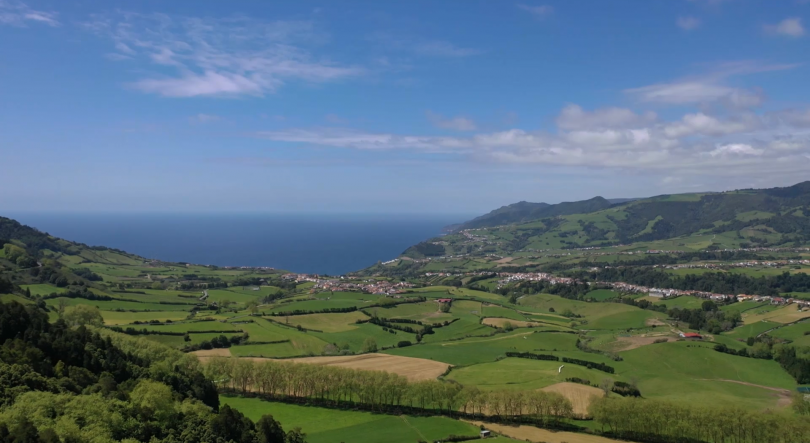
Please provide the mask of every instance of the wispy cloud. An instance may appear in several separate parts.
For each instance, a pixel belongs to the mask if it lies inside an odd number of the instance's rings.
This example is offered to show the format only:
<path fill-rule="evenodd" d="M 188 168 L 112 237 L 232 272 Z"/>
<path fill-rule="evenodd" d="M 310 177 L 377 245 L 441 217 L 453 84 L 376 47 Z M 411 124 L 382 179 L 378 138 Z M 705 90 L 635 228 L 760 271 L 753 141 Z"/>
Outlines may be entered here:
<path fill-rule="evenodd" d="M 52 26 L 59 26 L 60 23 L 56 20 L 57 14 L 56 12 L 37 10 L 31 8 L 26 4 L 18 1 L 10 0 L 0 0 L 0 24 L 16 26 L 24 26 L 31 22 L 40 23 Z"/>
<path fill-rule="evenodd" d="M 765 31 L 772 34 L 781 35 L 789 37 L 796 38 L 803 36 L 806 33 L 801 18 L 794 17 L 792 18 L 787 18 L 776 24 L 770 24 L 764 26 Z"/>
<path fill-rule="evenodd" d="M 765 101 L 765 95 L 759 89 L 743 89 L 726 85 L 726 80 L 734 76 L 792 69 L 799 65 L 793 64 L 770 64 L 748 61 L 724 63 L 717 65 L 707 74 L 666 83 L 661 83 L 625 90 L 626 93 L 635 98 L 640 102 L 674 105 L 703 104 L 719 103 L 732 108 L 750 108 L 759 106 Z"/>
<path fill-rule="evenodd" d="M 518 8 L 527 12 L 538 18 L 545 17 L 553 13 L 554 9 L 551 5 L 538 5 L 534 6 L 525 4 L 518 4 L 517 6 Z"/>
<path fill-rule="evenodd" d="M 699 27 L 702 22 L 697 18 L 689 16 L 681 16 L 676 21 L 677 26 L 684 30 L 689 31 L 693 30 Z"/>
<path fill-rule="evenodd" d="M 493 163 L 538 164 L 575 167 L 606 168 L 673 174 L 697 174 L 708 173 L 725 176 L 744 176 L 752 174 L 800 174 L 810 166 L 810 132 L 801 129 L 810 126 L 810 111 L 793 111 L 789 114 L 757 116 L 748 112 L 726 118 L 701 112 L 686 114 L 676 120 L 660 121 L 655 114 L 616 108 L 609 108 L 584 111 L 579 105 L 570 105 L 562 110 L 557 120 L 557 133 L 516 129 L 463 136 L 429 136 L 366 132 L 347 129 L 326 128 L 294 129 L 254 133 L 255 137 L 273 141 L 335 148 L 369 150 L 407 150 L 454 156 L 460 160 Z"/>
<path fill-rule="evenodd" d="M 458 131 L 474 131 L 478 128 L 473 120 L 463 117 L 446 118 L 441 115 L 428 110 L 426 113 L 428 120 L 436 127 L 443 129 Z"/>
<path fill-rule="evenodd" d="M 592 130 L 596 129 L 600 130 L 605 129 L 623 129 L 639 127 L 644 127 L 655 121 L 657 117 L 655 113 L 650 111 L 640 114 L 635 113 L 632 110 L 614 107 L 600 109 L 590 112 L 584 110 L 579 105 L 571 104 L 563 108 L 556 120 L 558 127 L 565 130 L 580 130 L 585 129 Z"/>
<path fill-rule="evenodd" d="M 231 97 L 248 95 L 259 96 L 274 92 L 289 80 L 301 80 L 311 82 L 326 82 L 364 74 L 364 68 L 344 65 L 315 56 L 303 46 L 317 39 L 312 23 L 288 21 L 264 22 L 242 17 L 206 19 L 155 14 L 150 15 L 123 13 L 112 16 L 97 16 L 91 21 L 84 24 L 87 29 L 111 39 L 115 50 L 109 57 L 119 60 L 133 59 L 150 63 L 156 69 L 154 74 L 133 82 L 129 86 L 134 89 L 170 97 L 218 96 Z"/>

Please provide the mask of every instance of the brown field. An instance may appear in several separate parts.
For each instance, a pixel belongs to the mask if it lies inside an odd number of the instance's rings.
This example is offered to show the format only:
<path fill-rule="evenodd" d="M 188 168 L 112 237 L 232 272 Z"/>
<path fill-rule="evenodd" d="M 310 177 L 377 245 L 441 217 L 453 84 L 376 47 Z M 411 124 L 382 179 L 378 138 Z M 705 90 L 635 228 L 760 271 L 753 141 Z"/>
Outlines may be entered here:
<path fill-rule="evenodd" d="M 485 428 L 499 434 L 519 440 L 523 440 L 538 443 L 622 443 L 618 440 L 615 440 L 593 435 L 567 432 L 555 432 L 530 426 L 512 426 L 476 421 L 470 421 L 468 422 L 478 427 L 484 424 Z"/>
<path fill-rule="evenodd" d="M 744 324 L 750 324 L 765 320 L 781 323 L 791 323 L 806 318 L 810 317 L 810 310 L 806 310 L 802 311 L 798 310 L 797 305 L 788 305 L 772 311 L 757 314 L 743 315 Z"/>
<path fill-rule="evenodd" d="M 611 348 L 613 352 L 632 350 L 643 346 L 652 344 L 659 339 L 667 339 L 667 341 L 674 341 L 674 337 L 658 336 L 632 336 L 630 337 L 617 337 L 616 342 L 617 346 Z"/>
<path fill-rule="evenodd" d="M 450 365 L 436 361 L 424 359 L 383 354 L 372 353 L 359 355 L 324 357 L 310 357 L 289 359 L 284 361 L 342 367 L 364 370 L 374 370 L 394 373 L 406 377 L 412 381 L 416 381 L 434 379 L 443 374 Z"/>
<path fill-rule="evenodd" d="M 532 322 L 515 320 L 504 318 L 486 318 L 482 320 L 482 324 L 495 327 L 502 328 L 508 322 L 514 327 L 534 327 L 542 325 L 536 322 Z"/>
<path fill-rule="evenodd" d="M 588 408 L 593 397 L 601 397 L 605 395 L 602 390 L 598 388 L 577 383 L 566 382 L 562 382 L 542 388 L 542 391 L 559 393 L 571 401 L 575 414 L 582 416 L 586 416 L 588 412 Z"/>
<path fill-rule="evenodd" d="M 203 362 L 212 357 L 229 357 L 232 355 L 229 348 L 218 348 L 214 349 L 206 350 L 201 350 L 190 352 L 195 355 Z"/>
<path fill-rule="evenodd" d="M 407 378 L 411 381 L 417 381 L 434 379 L 443 374 L 451 365 L 431 360 L 384 354 L 371 353 L 367 354 L 343 356 L 311 357 L 284 359 L 274 359 L 255 357 L 239 357 L 257 362 L 273 360 L 274 361 L 312 364 L 328 366 L 333 366 L 363 370 L 381 371 L 398 374 Z M 204 363 L 214 357 L 232 357 L 229 348 L 219 348 L 221 349 L 202 350 L 191 352 Z"/>

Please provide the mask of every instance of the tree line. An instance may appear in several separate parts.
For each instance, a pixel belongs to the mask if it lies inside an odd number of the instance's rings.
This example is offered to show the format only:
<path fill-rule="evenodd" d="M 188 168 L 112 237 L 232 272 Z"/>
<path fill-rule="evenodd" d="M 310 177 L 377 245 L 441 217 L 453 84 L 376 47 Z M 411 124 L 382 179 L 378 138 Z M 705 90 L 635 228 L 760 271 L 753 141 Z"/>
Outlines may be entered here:
<path fill-rule="evenodd" d="M 714 404 L 707 406 L 697 404 L 681 405 L 663 401 L 627 397 L 623 398 L 600 398 L 593 400 L 588 411 L 605 434 L 623 439 L 642 442 L 703 443 L 810 443 L 810 422 L 803 418 L 782 414 L 746 410 L 733 406 Z"/>
<path fill-rule="evenodd" d="M 504 419 L 518 419 L 525 416 L 536 424 L 551 425 L 573 415 L 572 403 L 559 393 L 512 390 L 483 391 L 475 387 L 463 386 L 457 383 L 434 380 L 412 382 L 400 375 L 379 371 L 371 371 L 279 361 L 255 362 L 251 360 L 222 357 L 213 357 L 204 368 L 210 379 L 223 380 L 219 387 L 248 395 L 257 394 L 276 400 L 305 400 L 335 407 L 358 408 L 385 413 L 426 413 L 452 416 L 493 417 Z"/>
<path fill-rule="evenodd" d="M 510 357 L 530 359 L 540 360 L 561 361 L 565 363 L 568 363 L 586 367 L 589 369 L 596 369 L 611 374 L 615 373 L 615 368 L 605 364 L 578 359 L 565 357 L 559 357 L 547 354 L 536 354 L 528 352 L 507 352 L 505 356 Z"/>

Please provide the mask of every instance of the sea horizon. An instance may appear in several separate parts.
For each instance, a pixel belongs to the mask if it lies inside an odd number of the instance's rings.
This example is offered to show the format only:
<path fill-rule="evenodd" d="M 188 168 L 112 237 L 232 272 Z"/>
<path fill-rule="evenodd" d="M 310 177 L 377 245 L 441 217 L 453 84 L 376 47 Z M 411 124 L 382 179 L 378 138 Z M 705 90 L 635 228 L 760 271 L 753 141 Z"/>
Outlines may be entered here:
<path fill-rule="evenodd" d="M 379 262 L 395 258 L 413 244 L 441 235 L 444 227 L 470 219 L 473 215 L 443 214 L 327 213 L 276 213 L 242 212 L 237 213 L 87 212 L 10 211 L 2 214 L 51 235 L 91 246 L 102 246 L 122 250 L 145 258 L 202 265 L 268 267 L 296 272 L 330 275 L 340 275 L 359 270 Z"/>

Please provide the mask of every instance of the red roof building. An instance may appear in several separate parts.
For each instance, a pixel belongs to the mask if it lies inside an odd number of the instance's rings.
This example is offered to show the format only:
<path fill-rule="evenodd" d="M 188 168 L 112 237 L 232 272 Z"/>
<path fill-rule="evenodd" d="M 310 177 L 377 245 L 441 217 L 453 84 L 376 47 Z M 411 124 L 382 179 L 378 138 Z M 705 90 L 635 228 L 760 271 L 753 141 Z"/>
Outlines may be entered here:
<path fill-rule="evenodd" d="M 436 302 L 443 303 L 448 303 L 452 302 L 452 299 L 448 298 L 441 298 L 436 300 L 438 301 Z"/>
<path fill-rule="evenodd" d="M 680 335 L 684 338 L 702 339 L 702 337 L 700 334 L 694 333 L 683 333 Z"/>

